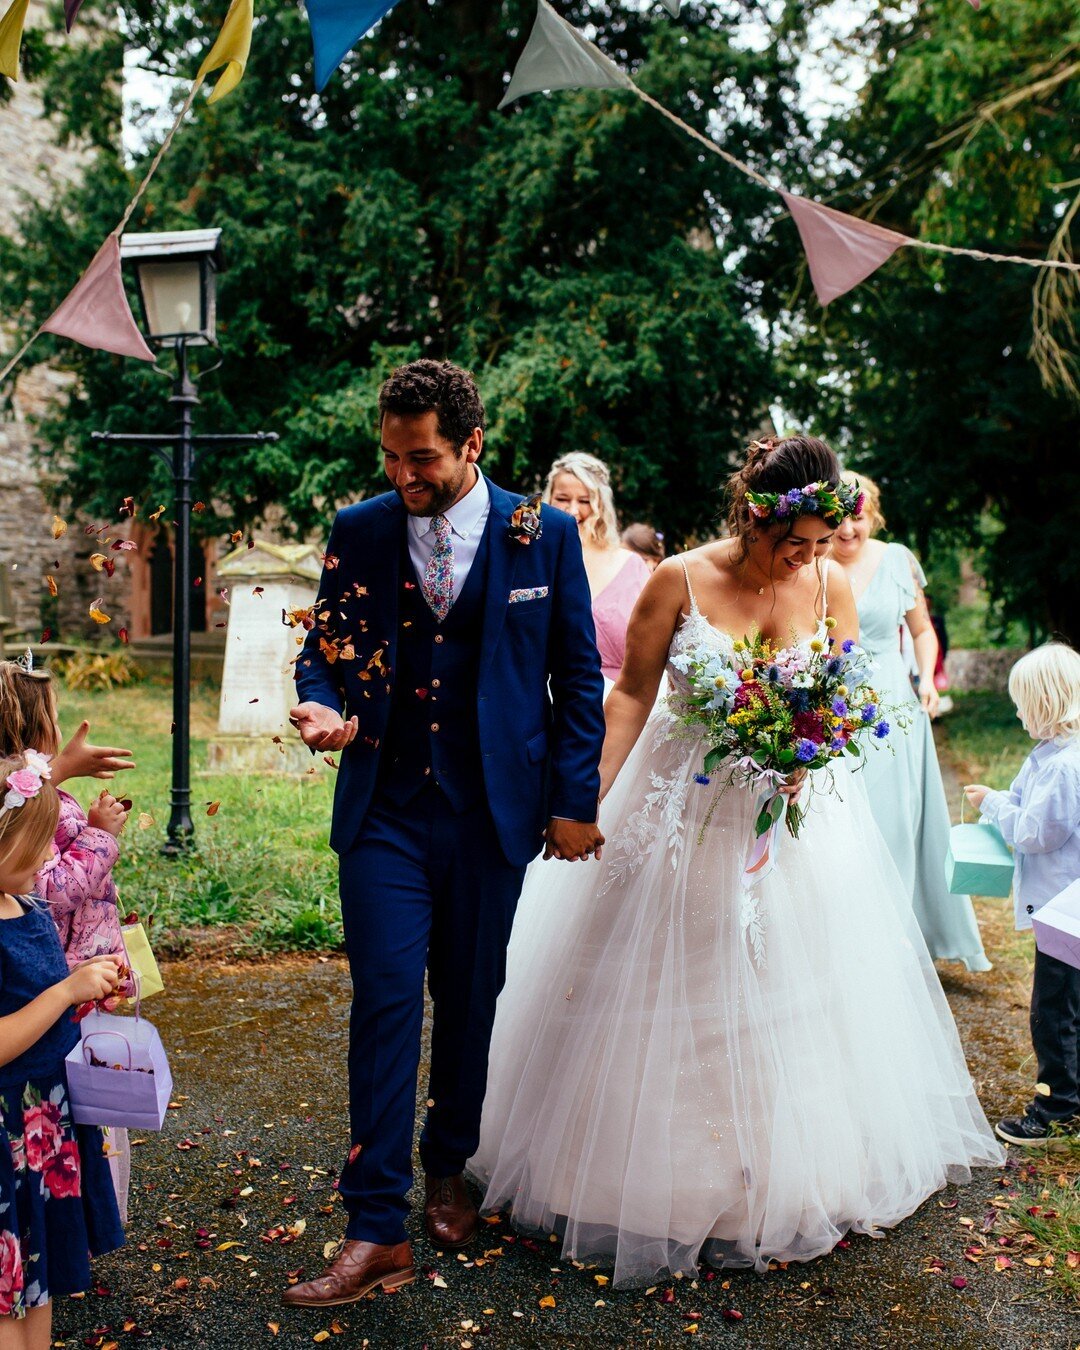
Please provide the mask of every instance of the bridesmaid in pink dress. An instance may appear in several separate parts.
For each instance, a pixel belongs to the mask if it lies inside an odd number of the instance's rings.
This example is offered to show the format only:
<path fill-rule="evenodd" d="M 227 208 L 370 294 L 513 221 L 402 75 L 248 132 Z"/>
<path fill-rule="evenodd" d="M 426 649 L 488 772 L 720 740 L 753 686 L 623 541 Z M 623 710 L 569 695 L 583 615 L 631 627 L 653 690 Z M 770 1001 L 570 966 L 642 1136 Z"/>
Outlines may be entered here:
<path fill-rule="evenodd" d="M 584 452 L 573 452 L 556 460 L 549 473 L 543 500 L 576 517 L 592 599 L 592 608 L 603 673 L 609 688 L 619 674 L 624 656 L 626 632 L 636 600 L 652 572 L 640 554 L 621 545 L 608 468 L 601 460 Z"/>

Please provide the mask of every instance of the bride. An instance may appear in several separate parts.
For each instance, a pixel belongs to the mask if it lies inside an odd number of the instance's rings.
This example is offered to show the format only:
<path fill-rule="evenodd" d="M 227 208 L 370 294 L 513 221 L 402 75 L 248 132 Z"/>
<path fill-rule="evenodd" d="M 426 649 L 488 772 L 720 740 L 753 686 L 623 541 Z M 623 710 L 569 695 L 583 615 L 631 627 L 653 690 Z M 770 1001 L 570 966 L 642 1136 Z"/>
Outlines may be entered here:
<path fill-rule="evenodd" d="M 469 1171 L 486 1186 L 485 1210 L 509 1208 L 518 1227 L 561 1235 L 563 1258 L 614 1264 L 617 1285 L 694 1271 L 698 1261 L 766 1270 L 770 1261 L 808 1260 L 828 1251 L 849 1230 L 867 1233 L 896 1224 L 948 1181 L 967 1181 L 973 1165 L 998 1165 L 1002 1157 L 975 1095 L 953 1021 L 900 878 L 873 819 L 857 771 L 835 770 L 832 789 L 792 785 L 809 807 L 800 838 L 783 838 L 775 868 L 748 890 L 741 879 L 756 812 L 753 792 L 698 782 L 704 755 L 700 739 L 673 735 L 681 678 L 672 659 L 703 643 L 730 653 L 735 637 L 757 632 L 786 646 L 824 638 L 829 615 L 837 641 L 858 635 L 855 606 L 842 570 L 825 560 L 837 519 L 822 515 L 816 496 L 789 499 L 784 520 L 751 515 L 746 493 L 779 493 L 840 480 L 839 464 L 823 441 L 801 436 L 754 444 L 731 484 L 731 536 L 661 563 L 635 607 L 622 673 L 606 704 L 607 733 L 601 770 L 606 846 L 598 868 L 533 868 L 520 900 L 494 1032 L 480 1143 Z M 652 707 L 666 667 L 675 692 Z"/>

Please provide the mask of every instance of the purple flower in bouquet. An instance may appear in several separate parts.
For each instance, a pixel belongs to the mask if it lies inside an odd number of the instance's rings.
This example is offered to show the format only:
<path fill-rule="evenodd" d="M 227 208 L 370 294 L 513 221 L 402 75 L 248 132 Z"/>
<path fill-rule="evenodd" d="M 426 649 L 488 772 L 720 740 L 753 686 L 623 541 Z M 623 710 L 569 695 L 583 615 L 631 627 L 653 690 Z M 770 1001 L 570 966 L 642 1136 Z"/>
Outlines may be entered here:
<path fill-rule="evenodd" d="M 839 674 L 844 664 L 840 658 L 836 657 L 831 657 L 826 664 L 826 670 L 828 675 L 835 676 Z"/>
<path fill-rule="evenodd" d="M 847 638 L 842 644 L 842 651 L 846 654 L 850 654 L 856 645 L 853 639 Z"/>
<path fill-rule="evenodd" d="M 847 716 L 848 710 L 848 706 L 843 698 L 837 697 L 832 701 L 832 711 L 835 716 L 842 718 Z"/>
<path fill-rule="evenodd" d="M 890 727 L 887 721 L 881 721 L 874 729 L 874 734 L 877 739 L 884 739 L 890 733 Z"/>
<path fill-rule="evenodd" d="M 803 763 L 807 763 L 813 760 L 817 756 L 819 745 L 812 740 L 804 738 L 799 740 L 795 747 L 795 753 L 797 760 Z"/>
<path fill-rule="evenodd" d="M 707 786 L 711 780 L 709 775 L 702 773 L 694 774 L 694 780 L 698 785 Z"/>
<path fill-rule="evenodd" d="M 864 723 L 868 723 L 873 721 L 877 715 L 877 709 L 876 705 L 872 703 L 868 703 L 863 708 L 861 712 L 861 718 Z"/>
<path fill-rule="evenodd" d="M 842 737 L 834 737 L 830 743 L 830 749 L 835 753 L 839 753 L 844 749 L 846 742 Z"/>

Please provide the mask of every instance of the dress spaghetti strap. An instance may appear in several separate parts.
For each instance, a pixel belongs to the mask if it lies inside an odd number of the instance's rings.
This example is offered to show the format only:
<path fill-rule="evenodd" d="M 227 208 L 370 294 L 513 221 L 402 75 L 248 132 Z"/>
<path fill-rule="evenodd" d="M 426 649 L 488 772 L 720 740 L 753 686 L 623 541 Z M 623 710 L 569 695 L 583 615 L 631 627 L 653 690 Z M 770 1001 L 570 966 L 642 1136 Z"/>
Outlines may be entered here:
<path fill-rule="evenodd" d="M 684 558 L 680 555 L 679 560 L 685 577 L 691 612 L 699 612 L 694 592 L 690 580 L 689 572 Z"/>
<path fill-rule="evenodd" d="M 821 589 L 822 615 L 823 621 L 828 615 L 827 584 L 828 571 L 830 566 L 830 559 L 819 560 L 819 577 Z"/>

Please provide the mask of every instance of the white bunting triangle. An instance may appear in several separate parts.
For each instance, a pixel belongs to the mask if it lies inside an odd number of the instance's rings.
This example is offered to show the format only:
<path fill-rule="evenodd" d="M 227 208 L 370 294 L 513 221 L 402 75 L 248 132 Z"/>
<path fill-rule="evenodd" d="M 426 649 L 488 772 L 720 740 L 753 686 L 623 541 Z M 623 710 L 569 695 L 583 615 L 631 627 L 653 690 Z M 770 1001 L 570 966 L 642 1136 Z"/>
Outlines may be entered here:
<path fill-rule="evenodd" d="M 538 0 L 537 16 L 526 46 L 515 68 L 509 85 L 499 106 L 503 108 L 520 97 L 542 91 L 588 88 L 621 88 L 634 87 L 628 76 L 584 38 L 551 7 L 547 0 Z"/>

